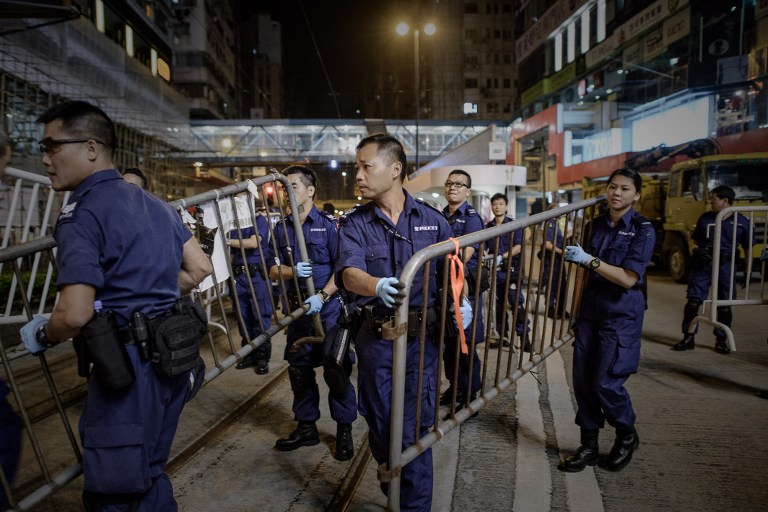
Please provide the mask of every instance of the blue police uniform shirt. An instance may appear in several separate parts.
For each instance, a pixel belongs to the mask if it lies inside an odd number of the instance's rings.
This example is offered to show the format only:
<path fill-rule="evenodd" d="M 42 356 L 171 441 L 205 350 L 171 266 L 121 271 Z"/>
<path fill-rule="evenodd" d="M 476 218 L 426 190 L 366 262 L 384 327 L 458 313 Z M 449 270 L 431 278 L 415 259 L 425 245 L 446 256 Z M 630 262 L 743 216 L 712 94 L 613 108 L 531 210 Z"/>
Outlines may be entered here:
<path fill-rule="evenodd" d="M 340 274 L 346 268 L 359 268 L 373 277 L 400 277 L 403 269 L 409 260 L 418 250 L 449 239 L 452 233 L 451 228 L 441 212 L 424 203 L 415 200 L 408 192 L 404 190 L 405 199 L 404 208 L 395 226 L 374 202 L 355 208 L 341 217 L 339 231 L 339 258 L 335 270 Z M 418 270 L 413 279 L 409 303 L 410 307 L 421 307 L 423 303 L 423 270 Z M 433 305 L 437 295 L 436 274 L 435 269 L 442 266 L 442 257 L 433 262 L 428 285 L 428 306 Z M 358 297 L 357 304 L 362 305 L 372 304 L 380 307 L 386 307 L 378 297 Z"/>
<path fill-rule="evenodd" d="M 308 256 L 312 263 L 312 277 L 314 285 L 317 290 L 321 289 L 327 284 L 333 273 L 335 256 L 338 252 L 338 233 L 336 219 L 331 215 L 319 210 L 313 205 L 302 226 L 302 231 L 305 241 Z M 291 265 L 290 255 L 292 254 L 294 265 L 302 260 L 298 249 L 292 217 L 288 216 L 284 222 L 278 222 L 274 230 L 274 234 L 278 249 L 278 253 L 274 259 L 270 256 L 268 265 L 276 264 Z M 306 291 L 306 279 L 298 278 L 301 289 Z M 270 255 L 273 249 L 270 243 Z"/>
<path fill-rule="evenodd" d="M 184 244 L 192 235 L 183 225 L 177 212 L 159 198 L 123 180 L 117 169 L 97 171 L 80 183 L 72 193 L 57 220 L 54 235 L 58 248 L 59 271 L 56 284 L 59 288 L 72 284 L 85 284 L 95 287 L 97 300 L 101 301 L 103 309 L 114 310 L 118 326 L 126 325 L 134 311 L 139 311 L 150 317 L 167 311 L 180 296 L 177 279 L 181 266 Z"/>
<path fill-rule="evenodd" d="M 508 234 L 499 237 L 499 250 L 498 254 L 502 255 L 509 252 L 510 248 L 510 235 Z M 517 229 L 512 234 L 512 247 L 519 245 L 522 246 L 524 229 Z M 496 243 L 495 239 L 488 242 L 488 249 L 491 254 L 496 254 Z M 495 219 L 493 219 L 484 226 L 487 228 L 491 228 L 497 226 Z M 503 224 L 514 221 L 515 220 L 508 216 L 504 216 L 502 223 Z M 513 257 L 514 266 L 517 266 L 519 261 L 519 253 Z"/>
<path fill-rule="evenodd" d="M 581 316 L 588 316 L 590 311 L 596 315 L 601 315 L 629 311 L 625 300 L 645 301 L 640 288 L 645 282 L 646 268 L 652 256 L 655 242 L 655 234 L 652 224 L 631 208 L 618 221 L 614 227 L 610 226 L 610 218 L 606 213 L 592 220 L 591 235 L 585 247 L 586 252 L 611 265 L 620 267 L 633 272 L 639 276 L 637 283 L 630 290 L 611 282 L 596 272 L 591 272 L 582 303 Z M 586 226 L 585 232 L 590 233 L 590 227 Z"/>
<path fill-rule="evenodd" d="M 443 213 L 452 230 L 453 237 L 458 237 L 484 229 L 482 219 L 476 210 L 466 202 L 465 202 L 451 215 L 447 206 L 443 209 Z M 466 271 L 478 266 L 478 251 L 479 244 L 474 244 L 470 246 L 476 249 L 472 256 L 466 263 Z"/>
<path fill-rule="evenodd" d="M 256 227 L 251 226 L 240 230 L 243 242 L 256 234 L 261 239 L 260 243 L 262 247 L 262 251 L 269 246 L 269 227 L 267 219 L 261 215 L 255 215 Z M 261 265 L 261 260 L 258 249 L 245 249 L 247 264 Z M 243 265 L 242 252 L 240 247 L 230 247 L 231 261 L 232 265 Z M 230 230 L 230 240 L 238 240 L 237 229 Z"/>
<path fill-rule="evenodd" d="M 731 260 L 725 256 L 730 255 L 733 249 L 734 229 L 736 232 L 736 243 L 745 250 L 749 247 L 750 241 L 750 221 L 742 215 L 733 214 L 721 222 L 721 237 L 720 241 L 721 263 L 725 263 L 724 259 Z M 696 224 L 692 238 L 696 242 L 697 246 L 703 249 L 712 249 L 714 245 L 715 223 L 717 213 L 712 211 L 707 211 L 701 215 Z M 734 222 L 735 216 L 738 219 Z"/>
<path fill-rule="evenodd" d="M 550 219 L 547 223 L 545 238 L 546 241 L 552 242 L 555 246 L 559 248 L 563 248 L 563 233 L 558 224 L 558 219 Z"/>

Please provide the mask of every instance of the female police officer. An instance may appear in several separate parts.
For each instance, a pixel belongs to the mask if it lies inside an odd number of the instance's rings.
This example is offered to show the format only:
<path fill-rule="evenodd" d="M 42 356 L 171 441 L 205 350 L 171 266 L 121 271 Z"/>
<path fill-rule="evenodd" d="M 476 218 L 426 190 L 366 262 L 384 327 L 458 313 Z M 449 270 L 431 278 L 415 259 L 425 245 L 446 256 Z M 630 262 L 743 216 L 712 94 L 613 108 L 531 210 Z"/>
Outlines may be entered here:
<path fill-rule="evenodd" d="M 617 471 L 627 465 L 639 443 L 635 425 L 636 416 L 624 384 L 629 376 L 638 370 L 641 332 L 646 303 L 643 291 L 646 267 L 651 257 L 655 240 L 652 224 L 632 209 L 632 204 L 640 198 L 641 176 L 631 169 L 618 169 L 611 174 L 607 189 L 609 210 L 586 226 L 586 251 L 577 245 L 566 247 L 565 259 L 589 269 L 575 330 L 573 366 L 573 387 L 578 406 L 576 422 L 581 428 L 581 447 L 563 462 L 561 469 L 575 473 L 598 462 L 598 433 L 606 421 L 617 430 L 616 441 L 605 463 L 607 469 Z"/>
<path fill-rule="evenodd" d="M 182 293 L 187 293 L 212 272 L 211 263 L 173 209 L 158 198 L 123 180 L 112 161 L 116 143 L 114 124 L 101 109 L 80 100 L 55 105 L 37 120 L 46 124 L 40 146 L 54 191 L 73 191 L 57 220 L 54 236 L 58 246 L 58 283 L 59 299 L 48 321 L 40 315 L 21 328 L 22 340 L 31 353 L 38 354 L 53 344 L 81 334 L 91 321 L 98 304 L 113 315 L 119 334 L 124 334 L 135 311 L 152 319 L 172 309 Z M 135 382 L 115 390 L 109 389 L 96 370 L 89 378 L 87 400 L 80 419 L 80 434 L 83 446 L 84 502 L 87 511 L 176 510 L 171 483 L 164 471 L 180 415 L 190 384 L 190 371 L 171 378 L 158 374 L 152 361 L 142 358 L 136 343 L 120 338 L 117 343 L 125 343 L 130 372 L 135 376 Z"/>

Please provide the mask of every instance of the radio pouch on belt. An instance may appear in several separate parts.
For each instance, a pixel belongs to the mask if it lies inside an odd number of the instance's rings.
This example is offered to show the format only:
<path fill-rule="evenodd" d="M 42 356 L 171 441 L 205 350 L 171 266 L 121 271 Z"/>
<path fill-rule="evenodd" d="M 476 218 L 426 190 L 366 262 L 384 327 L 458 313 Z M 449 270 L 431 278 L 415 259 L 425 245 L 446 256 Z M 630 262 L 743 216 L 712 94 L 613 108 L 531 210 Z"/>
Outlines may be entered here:
<path fill-rule="evenodd" d="M 150 321 L 150 329 L 153 335 L 153 351 L 152 358 L 156 371 L 163 376 L 174 377 L 189 371 L 197 366 L 199 355 L 200 339 L 207 331 L 207 322 L 204 315 L 200 315 L 199 304 L 187 302 L 180 299 L 174 307 L 171 313 Z"/>
<path fill-rule="evenodd" d="M 117 338 L 117 330 L 114 316 L 110 310 L 106 312 L 97 312 L 94 316 L 81 330 L 79 335 L 74 340 L 76 347 L 80 347 L 78 354 L 78 362 L 85 361 L 85 365 L 79 364 L 79 372 L 92 363 L 93 367 L 93 375 L 104 388 L 114 391 L 120 390 L 132 384 L 136 380 L 133 367 L 124 344 Z"/>

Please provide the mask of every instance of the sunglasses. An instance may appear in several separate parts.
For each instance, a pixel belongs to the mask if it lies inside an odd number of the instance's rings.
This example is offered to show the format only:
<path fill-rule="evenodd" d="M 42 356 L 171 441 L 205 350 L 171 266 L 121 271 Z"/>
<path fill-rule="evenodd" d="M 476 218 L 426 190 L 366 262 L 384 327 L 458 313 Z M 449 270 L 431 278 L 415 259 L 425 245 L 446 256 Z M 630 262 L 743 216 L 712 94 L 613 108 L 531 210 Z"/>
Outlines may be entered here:
<path fill-rule="evenodd" d="M 61 145 L 68 144 L 84 143 L 86 142 L 93 141 L 99 144 L 105 144 L 101 141 L 96 139 L 55 139 L 47 138 L 38 142 L 39 151 L 43 154 L 48 154 Z"/>

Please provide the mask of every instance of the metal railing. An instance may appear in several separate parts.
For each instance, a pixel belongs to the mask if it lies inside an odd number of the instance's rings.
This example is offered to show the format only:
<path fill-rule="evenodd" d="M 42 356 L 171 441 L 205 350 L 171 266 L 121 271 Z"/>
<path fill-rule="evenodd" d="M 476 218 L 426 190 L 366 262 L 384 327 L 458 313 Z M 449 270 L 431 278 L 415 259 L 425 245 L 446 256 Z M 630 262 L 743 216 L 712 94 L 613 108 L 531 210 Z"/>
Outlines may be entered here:
<path fill-rule="evenodd" d="M 711 276 L 711 298 L 704 302 L 702 313 L 693 319 L 688 333 L 695 333 L 699 323 L 706 323 L 722 330 L 725 334 L 730 351 L 736 351 L 736 344 L 732 329 L 718 320 L 718 307 L 724 307 L 764 305 L 768 304 L 768 290 L 766 290 L 766 262 L 759 260 L 761 249 L 768 247 L 768 206 L 739 206 L 725 208 L 718 213 L 715 220 Z M 743 298 L 732 298 L 736 289 L 739 254 L 738 230 L 733 229 L 730 242 L 731 252 L 723 255 L 721 250 L 722 230 L 722 222 L 733 215 L 741 215 L 750 221 L 749 244 L 744 250 Z M 720 299 L 719 292 L 724 283 L 720 282 L 721 262 L 729 262 L 730 271 L 727 276 L 727 284 L 726 289 L 731 291 L 731 297 Z M 758 262 L 759 282 L 754 286 L 752 282 L 755 260 Z M 750 299 L 750 291 L 757 287 L 759 297 Z"/>
<path fill-rule="evenodd" d="M 569 315 L 557 296 L 552 301 L 553 310 L 560 314 L 548 316 L 552 283 L 564 278 L 566 289 L 575 291 L 575 272 L 563 260 L 555 265 L 555 253 L 542 254 L 541 258 L 550 258 L 550 275 L 544 275 L 544 268 L 536 254 L 540 244 L 528 242 L 521 253 L 517 283 L 509 283 L 511 258 L 507 261 L 505 289 L 515 284 L 517 290 L 528 288 L 525 303 L 525 325 L 531 320 L 530 342 L 533 350 L 526 356 L 521 342 L 519 351 L 511 350 L 505 352 L 501 342 L 496 349 L 485 348 L 482 355 L 481 388 L 475 399 L 458 410 L 454 399 L 446 416 L 441 420 L 439 406 L 435 408 L 434 420 L 427 434 L 420 437 L 419 412 L 415 416 L 415 424 L 404 425 L 404 411 L 408 318 L 411 285 L 419 272 L 423 272 L 425 284 L 432 264 L 442 257 L 447 268 L 449 255 L 457 251 L 453 241 L 446 241 L 428 247 L 417 252 L 406 264 L 399 279 L 405 286 L 406 300 L 395 312 L 391 325 L 384 325 L 383 337 L 393 340 L 392 416 L 390 420 L 389 461 L 379 467 L 379 479 L 388 483 L 388 511 L 400 511 L 400 470 L 429 449 L 449 432 L 458 427 L 523 376 L 542 364 L 544 360 L 573 339 L 570 329 Z M 558 248 L 584 239 L 584 227 L 596 214 L 596 206 L 604 200 L 604 195 L 571 205 L 479 231 L 458 238 L 459 248 L 477 245 L 481 254 L 500 237 L 510 237 L 510 247 L 516 230 L 530 230 L 530 240 L 539 240 L 549 221 L 565 220 L 565 224 L 575 226 L 573 234 L 564 236 Z M 475 301 L 482 300 L 489 305 L 496 304 L 495 272 L 498 268 L 494 259 L 490 266 L 492 273 L 492 285 L 483 298 L 479 297 L 479 289 L 475 289 Z M 448 287 L 448 272 L 444 272 L 442 293 L 435 303 L 441 305 L 440 322 L 445 322 Z M 509 303 L 506 292 L 501 304 L 508 314 L 517 315 L 520 294 L 515 291 L 514 305 Z M 415 445 L 402 447 L 404 429 L 415 428 Z M 487 335 L 491 334 L 495 320 L 490 307 L 486 307 L 484 317 Z M 424 299 L 421 330 L 418 339 L 424 344 L 426 331 L 427 303 Z M 473 318 L 471 335 L 467 340 L 470 355 L 476 347 L 474 329 L 477 318 Z M 442 354 L 445 344 L 445 329 L 441 329 L 437 340 L 438 354 Z M 424 350 L 422 346 L 419 364 L 419 383 L 423 382 Z M 416 403 L 422 404 L 422 387 L 418 385 Z M 442 372 L 442 360 L 438 359 L 438 380 Z M 435 404 L 439 403 L 440 391 L 438 386 Z M 465 396 L 470 396 L 471 379 Z"/>
<path fill-rule="evenodd" d="M 8 383 L 26 435 L 23 441 L 26 454 L 17 472 L 16 483 L 0 469 L 0 482 L 14 510 L 25 511 L 38 505 L 82 474 L 81 447 L 72 425 L 85 390 L 85 381 L 78 378 L 73 384 L 74 353 L 68 346 L 54 348 L 36 357 L 31 356 L 18 341 L 18 328 L 38 313 L 48 317 L 55 301 L 47 300 L 56 273 L 55 240 L 49 235 L 33 240 L 0 249 L 0 276 L 12 272 L 11 286 L 0 319 L 6 338 L 0 354 L 5 379 Z M 287 294 L 299 295 L 301 291 L 298 279 L 277 282 L 278 294 L 271 294 L 272 326 L 260 325 L 262 332 L 243 347 L 235 347 L 232 334 L 243 321 L 237 293 L 230 293 L 235 287 L 227 233 L 242 240 L 241 228 L 256 224 L 256 204 L 267 196 L 264 189 L 267 185 L 273 188 L 279 182 L 287 194 L 289 202 L 284 206 L 281 194 L 275 194 L 278 209 L 288 206 L 292 214 L 278 217 L 281 224 L 292 223 L 300 260 L 309 261 L 293 188 L 282 175 L 270 175 L 170 203 L 181 215 L 183 221 L 210 245 L 214 272 L 204 289 L 192 294 L 207 307 L 210 327 L 206 343 L 200 349 L 209 369 L 204 377 L 207 384 L 306 312 L 306 305 L 289 312 Z M 260 256 L 259 270 L 269 284 L 268 268 L 265 254 L 278 252 L 273 223 L 269 222 L 269 248 L 259 238 L 256 250 Z M 11 175 L 19 180 L 36 181 L 38 186 L 44 186 L 47 178 L 12 169 Z M 195 220 L 189 210 L 213 212 L 213 219 Z M 53 209 L 50 193 L 42 217 L 46 227 Z M 257 318 L 261 318 L 261 307 L 251 283 L 250 292 Z M 323 331 L 318 318 L 314 337 L 303 341 L 314 342 L 322 339 Z M 33 286 L 39 275 L 45 277 L 42 291 Z M 306 290 L 311 294 L 315 292 L 312 278 L 306 278 Z M 42 257 L 48 262 L 45 271 L 40 271 Z M 283 304 L 282 315 L 278 314 L 277 303 Z M 296 261 L 285 261 L 285 265 L 295 266 Z M 245 264 L 245 272 L 251 277 L 249 266 Z M 237 196 L 242 194 L 245 200 L 238 201 Z M 41 228 L 39 235 L 48 232 Z M 22 186 L 17 180 L 16 189 Z"/>

